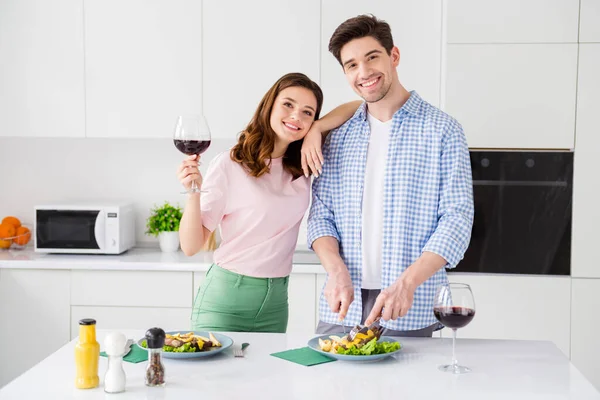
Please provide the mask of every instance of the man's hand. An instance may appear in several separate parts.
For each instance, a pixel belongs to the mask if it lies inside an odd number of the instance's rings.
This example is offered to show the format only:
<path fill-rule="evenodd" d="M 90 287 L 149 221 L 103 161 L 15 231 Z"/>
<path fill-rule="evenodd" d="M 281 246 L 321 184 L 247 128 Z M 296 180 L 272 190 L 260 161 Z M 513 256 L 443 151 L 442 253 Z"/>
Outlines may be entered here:
<path fill-rule="evenodd" d="M 339 321 L 343 320 L 346 316 L 350 305 L 354 299 L 354 291 L 352 282 L 347 268 L 343 268 L 331 273 L 328 278 L 327 283 L 324 289 L 324 294 L 332 312 L 339 313 Z"/>
<path fill-rule="evenodd" d="M 376 300 L 371 312 L 365 322 L 365 325 L 369 325 L 374 321 L 377 316 L 382 315 L 382 320 L 395 320 L 406 315 L 411 307 L 412 307 L 415 288 L 405 280 L 402 275 L 396 282 L 389 287 L 381 291 Z"/>

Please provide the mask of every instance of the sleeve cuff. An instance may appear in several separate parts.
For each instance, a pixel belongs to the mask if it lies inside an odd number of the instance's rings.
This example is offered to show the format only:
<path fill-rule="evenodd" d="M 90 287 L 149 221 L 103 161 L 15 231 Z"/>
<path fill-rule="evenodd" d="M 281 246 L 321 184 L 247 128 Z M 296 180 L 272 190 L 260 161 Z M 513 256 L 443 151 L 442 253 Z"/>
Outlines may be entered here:
<path fill-rule="evenodd" d="M 340 237 L 336 229 L 331 224 L 324 223 L 316 225 L 309 226 L 307 237 L 308 247 L 311 250 L 313 250 L 312 246 L 315 240 L 321 237 L 329 236 L 335 238 L 340 244 L 341 240 Z"/>
<path fill-rule="evenodd" d="M 459 242 L 450 236 L 438 233 L 432 236 L 425 246 L 422 251 L 426 251 L 434 253 L 444 258 L 447 262 L 445 268 L 451 269 L 456 267 L 458 263 L 462 260 L 464 253 L 461 251 L 462 247 Z"/>

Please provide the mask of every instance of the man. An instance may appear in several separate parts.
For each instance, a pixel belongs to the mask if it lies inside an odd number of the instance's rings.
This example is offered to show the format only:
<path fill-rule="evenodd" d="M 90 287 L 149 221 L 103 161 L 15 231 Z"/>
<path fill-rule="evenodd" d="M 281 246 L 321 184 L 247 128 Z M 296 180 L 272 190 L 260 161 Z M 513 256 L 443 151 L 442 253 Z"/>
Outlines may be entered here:
<path fill-rule="evenodd" d="M 429 336 L 440 327 L 433 314 L 433 301 L 437 287 L 447 281 L 445 268 L 454 268 L 462 258 L 470 240 L 473 216 L 472 181 L 469 153 L 462 127 L 456 120 L 421 99 L 416 92 L 409 92 L 401 85 L 396 69 L 400 61 L 399 49 L 394 46 L 389 25 L 373 16 L 363 15 L 346 21 L 337 28 L 330 40 L 329 49 L 340 63 L 350 85 L 364 101 L 351 119 L 327 136 L 323 149 L 324 160 L 322 174 L 313 183 L 313 200 L 308 221 L 308 241 L 329 275 L 320 300 L 320 320 L 316 332 L 323 334 L 341 332 L 340 322 L 349 327 L 362 323 L 368 324 L 381 314 L 385 335 L 402 336 Z"/>

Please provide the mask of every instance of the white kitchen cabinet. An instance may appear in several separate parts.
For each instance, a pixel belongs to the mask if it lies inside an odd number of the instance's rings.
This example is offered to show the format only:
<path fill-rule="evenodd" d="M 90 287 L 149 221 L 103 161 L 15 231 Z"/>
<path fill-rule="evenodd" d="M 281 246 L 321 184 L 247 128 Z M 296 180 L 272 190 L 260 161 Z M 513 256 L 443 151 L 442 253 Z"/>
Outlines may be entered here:
<path fill-rule="evenodd" d="M 307 335 L 313 335 L 316 327 L 312 322 L 315 320 L 315 311 L 316 307 L 315 300 L 315 296 L 316 278 L 315 274 L 294 274 L 290 276 L 288 287 L 289 317 L 287 329 L 287 333 L 299 333 Z"/>
<path fill-rule="evenodd" d="M 568 358 L 570 353 L 571 277 L 500 275 L 487 275 L 451 273 L 448 281 L 470 284 L 475 299 L 476 315 L 469 325 L 457 331 L 457 338 L 527 340 L 545 340 L 552 341 Z M 443 329 L 442 336 L 451 337 L 452 333 L 451 329 Z"/>
<path fill-rule="evenodd" d="M 469 147 L 474 148 L 525 148 L 548 149 L 570 149 L 574 147 L 575 106 L 577 70 L 577 44 L 528 44 L 485 45 L 448 45 L 446 93 L 446 111 L 463 125 Z"/>
<path fill-rule="evenodd" d="M 87 137 L 154 137 L 171 138 L 177 115 L 202 112 L 202 6 L 199 0 L 175 0 L 166 2 L 158 0 L 86 0 L 84 4 L 85 26 L 85 65 Z"/>
<path fill-rule="evenodd" d="M 591 42 L 600 43 L 600 0 L 580 0 L 580 21 L 579 42 Z"/>
<path fill-rule="evenodd" d="M 591 277 L 600 278 L 600 268 L 597 262 L 597 234 L 600 223 L 600 209 L 597 204 L 600 193 L 600 179 L 598 179 L 598 160 L 600 160 L 600 84 L 600 43 L 596 44 L 581 44 L 579 55 L 579 69 L 577 107 L 576 146 L 574 157 L 573 213 L 572 244 L 572 277 Z"/>
<path fill-rule="evenodd" d="M 72 270 L 72 283 L 71 304 L 79 306 L 122 306 L 145 307 L 191 307 L 193 283 L 191 272 L 147 271 L 113 271 L 91 270 Z"/>
<path fill-rule="evenodd" d="M 4 385 L 39 362 L 69 341 L 70 295 L 70 286 L 69 271 L 43 270 L 0 269 L 0 388 Z"/>
<path fill-rule="evenodd" d="M 83 33 L 82 0 L 59 0 L 50 2 L 42 0 L 3 0 L 0 4 L 0 75 L 0 136 L 73 137 L 85 137 Z"/>
<path fill-rule="evenodd" d="M 598 361 L 600 358 L 600 348 L 598 345 L 598 333 L 600 330 L 600 323 L 597 318 L 600 301 L 600 279 L 582 279 L 572 278 L 571 333 L 571 361 L 576 368 L 600 391 L 600 370 L 598 367 Z"/>
<path fill-rule="evenodd" d="M 283 74 L 300 71 L 318 84 L 319 78 L 319 0 L 305 0 L 301 6 L 295 0 L 261 0 L 257 2 L 231 0 L 203 1 L 204 65 L 203 97 L 205 113 L 214 137 L 233 139 L 247 126 L 264 94 Z"/>
<path fill-rule="evenodd" d="M 191 311 L 191 307 L 185 308 L 161 307 L 114 307 L 92 306 L 71 306 L 70 330 L 71 340 L 79 335 L 79 326 L 78 321 L 84 318 L 94 318 L 97 322 L 97 329 L 120 330 L 146 330 L 153 327 L 159 327 L 167 331 L 179 331 L 191 329 L 190 321 Z M 100 347 L 104 347 L 103 342 Z M 132 338 L 137 340 L 140 338 Z"/>
<path fill-rule="evenodd" d="M 390 24 L 395 45 L 399 48 L 401 60 L 398 69 L 400 82 L 409 90 L 416 90 L 423 99 L 436 106 L 440 106 L 441 52 L 442 28 L 442 2 L 438 0 L 397 0 L 392 2 L 384 0 L 373 0 L 369 2 L 358 0 L 330 0 L 322 2 L 321 53 L 321 63 L 322 71 L 321 82 L 325 97 L 325 110 L 327 111 L 344 102 L 358 99 L 345 77 L 342 68 L 336 59 L 328 50 L 329 41 L 336 28 L 347 19 L 362 14 L 371 13 Z"/>
<path fill-rule="evenodd" d="M 448 43 L 577 43 L 578 33 L 579 1 L 569 0 L 515 0 L 493 1 L 469 0 L 447 0 L 447 25 L 448 29 L 447 36 Z M 598 0 L 590 0 L 591 3 Z"/>

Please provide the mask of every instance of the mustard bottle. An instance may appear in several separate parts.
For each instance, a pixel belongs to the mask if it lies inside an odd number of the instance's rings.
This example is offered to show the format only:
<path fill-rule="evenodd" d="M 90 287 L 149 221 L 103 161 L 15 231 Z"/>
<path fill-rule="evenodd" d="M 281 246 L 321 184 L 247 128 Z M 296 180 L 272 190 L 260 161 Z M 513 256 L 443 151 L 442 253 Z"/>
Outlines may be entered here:
<path fill-rule="evenodd" d="M 99 383 L 98 369 L 100 346 L 96 339 L 96 321 L 93 319 L 83 319 L 79 321 L 79 337 L 75 347 L 75 354 L 76 374 L 75 387 L 79 389 L 88 389 L 97 387 Z"/>

